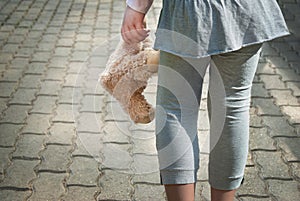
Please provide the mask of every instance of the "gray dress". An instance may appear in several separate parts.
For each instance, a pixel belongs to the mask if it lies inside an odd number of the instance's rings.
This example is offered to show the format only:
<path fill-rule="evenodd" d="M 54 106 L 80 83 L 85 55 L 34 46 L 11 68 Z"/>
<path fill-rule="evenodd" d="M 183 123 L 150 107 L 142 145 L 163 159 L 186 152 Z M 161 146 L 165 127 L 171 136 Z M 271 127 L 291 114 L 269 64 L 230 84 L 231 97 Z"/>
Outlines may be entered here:
<path fill-rule="evenodd" d="M 163 6 L 159 21 L 154 48 L 182 56 L 189 57 L 199 58 L 208 56 L 237 50 L 242 47 L 267 41 L 289 34 L 288 29 L 276 0 L 163 0 Z"/>

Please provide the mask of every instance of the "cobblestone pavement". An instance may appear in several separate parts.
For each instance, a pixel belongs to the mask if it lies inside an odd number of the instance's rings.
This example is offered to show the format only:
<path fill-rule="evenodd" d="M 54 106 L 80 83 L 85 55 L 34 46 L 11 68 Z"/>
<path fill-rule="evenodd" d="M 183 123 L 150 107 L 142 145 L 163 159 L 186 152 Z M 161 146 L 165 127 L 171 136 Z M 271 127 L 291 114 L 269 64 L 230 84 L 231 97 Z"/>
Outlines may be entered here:
<path fill-rule="evenodd" d="M 89 201 L 94 200 L 139 200 L 143 201 L 166 200 L 163 188 L 159 183 L 159 178 L 156 153 L 154 143 L 154 123 L 143 126 L 132 124 L 120 109 L 118 105 L 98 84 L 98 76 L 104 69 L 106 59 L 118 40 L 121 19 L 125 5 L 123 0 L 0 0 L 0 112 L 0 199 L 4 201 L 28 200 L 32 201 L 55 200 Z M 299 102 L 300 92 L 300 43 L 299 36 L 300 0 L 278 0 L 283 10 L 292 35 L 272 42 L 265 45 L 253 86 L 250 133 L 250 152 L 243 186 L 237 192 L 236 200 L 291 201 L 300 200 L 300 106 Z M 204 150 L 201 154 L 201 169 L 198 176 L 196 200 L 209 200 L 209 188 L 207 180 L 207 164 L 208 156 Z M 199 131 L 200 143 L 204 146 L 209 132 L 205 102 L 207 97 L 204 93 L 200 112 Z M 155 27 L 161 6 L 161 2 L 157 0 L 148 15 L 148 21 L 151 29 Z M 155 76 L 145 94 L 154 104 Z"/>

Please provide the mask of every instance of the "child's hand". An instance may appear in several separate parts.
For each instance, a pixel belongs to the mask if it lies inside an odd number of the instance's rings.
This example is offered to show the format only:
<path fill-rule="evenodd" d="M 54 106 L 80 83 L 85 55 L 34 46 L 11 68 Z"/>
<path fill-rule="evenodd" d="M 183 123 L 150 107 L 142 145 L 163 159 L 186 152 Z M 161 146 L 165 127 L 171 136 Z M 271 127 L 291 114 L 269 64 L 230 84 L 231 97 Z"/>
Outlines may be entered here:
<path fill-rule="evenodd" d="M 149 30 L 146 30 L 143 23 L 145 15 L 145 14 L 139 12 L 134 10 L 128 6 L 127 6 L 124 14 L 122 26 L 121 31 L 122 36 L 123 40 L 127 43 L 136 43 L 142 41 L 148 36 L 149 32 Z"/>

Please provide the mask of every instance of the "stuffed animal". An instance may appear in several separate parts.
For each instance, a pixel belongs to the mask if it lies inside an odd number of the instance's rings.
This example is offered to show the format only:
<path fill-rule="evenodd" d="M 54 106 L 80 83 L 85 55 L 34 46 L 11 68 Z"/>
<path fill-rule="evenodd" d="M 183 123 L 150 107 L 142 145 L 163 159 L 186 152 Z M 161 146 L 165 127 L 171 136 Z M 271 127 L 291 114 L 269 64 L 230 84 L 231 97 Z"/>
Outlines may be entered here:
<path fill-rule="evenodd" d="M 148 123 L 152 121 L 154 117 L 154 110 L 151 104 L 147 102 L 143 94 L 144 89 L 146 88 L 148 79 L 158 71 L 159 53 L 151 48 L 152 42 L 148 36 L 143 42 L 132 44 L 128 44 L 121 40 L 115 50 L 110 56 L 107 62 L 105 71 L 100 76 L 100 83 L 120 104 L 125 111 L 135 123 Z"/>

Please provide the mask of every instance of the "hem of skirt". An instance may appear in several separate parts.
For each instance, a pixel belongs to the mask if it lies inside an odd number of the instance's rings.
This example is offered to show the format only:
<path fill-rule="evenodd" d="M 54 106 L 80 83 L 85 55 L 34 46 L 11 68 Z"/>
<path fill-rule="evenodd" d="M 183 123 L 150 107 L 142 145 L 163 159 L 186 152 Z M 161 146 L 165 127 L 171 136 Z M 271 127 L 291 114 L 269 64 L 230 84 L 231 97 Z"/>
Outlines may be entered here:
<path fill-rule="evenodd" d="M 195 170 L 161 170 L 160 173 L 161 183 L 162 185 L 175 184 L 186 184 L 195 183 L 197 180 L 197 171 Z"/>
<path fill-rule="evenodd" d="M 229 50 L 222 50 L 218 51 L 208 52 L 205 54 L 200 54 L 196 55 L 186 54 L 179 52 L 171 50 L 155 43 L 153 49 L 158 50 L 164 51 L 181 57 L 188 58 L 202 58 L 209 57 L 215 55 L 227 53 L 231 52 L 236 51 L 244 47 L 259 44 L 273 40 L 277 38 L 286 36 L 291 34 L 288 32 L 286 32 L 279 35 L 274 36 L 264 39 L 262 39 L 258 41 L 246 43 L 239 46 L 231 49 Z"/>

